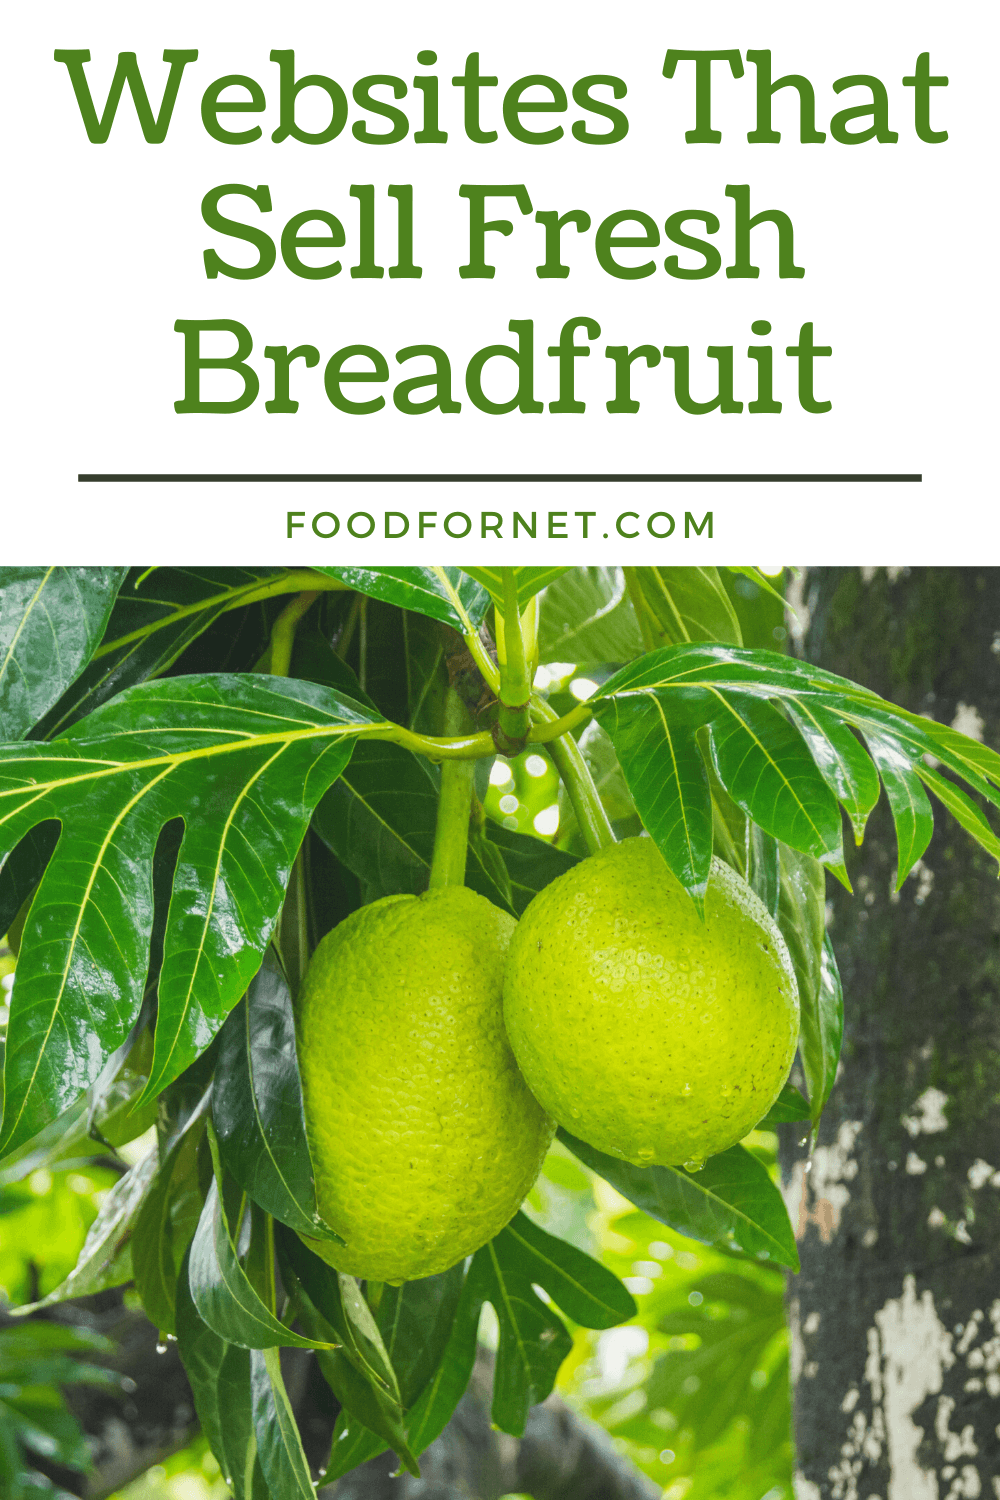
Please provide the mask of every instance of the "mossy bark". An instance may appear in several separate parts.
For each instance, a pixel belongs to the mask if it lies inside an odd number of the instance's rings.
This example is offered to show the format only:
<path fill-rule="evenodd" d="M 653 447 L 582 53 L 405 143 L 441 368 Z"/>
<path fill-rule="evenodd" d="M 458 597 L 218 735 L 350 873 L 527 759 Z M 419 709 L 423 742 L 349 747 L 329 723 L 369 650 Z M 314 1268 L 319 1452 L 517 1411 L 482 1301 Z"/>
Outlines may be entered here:
<path fill-rule="evenodd" d="M 897 895 L 894 891 L 897 848 L 883 796 L 862 848 L 849 862 L 855 897 L 829 883 L 831 934 L 844 981 L 846 1028 L 841 1072 L 824 1118 L 812 1169 L 806 1174 L 804 1152 L 786 1143 L 784 1166 L 790 1206 L 799 1226 L 802 1273 L 789 1285 L 800 1500 L 929 1500 L 1000 1495 L 1000 890 L 995 864 L 939 806 L 931 846 Z M 1000 569 L 809 570 L 803 591 L 810 617 L 802 646 L 807 659 L 868 685 L 899 704 L 1000 746 Z"/>

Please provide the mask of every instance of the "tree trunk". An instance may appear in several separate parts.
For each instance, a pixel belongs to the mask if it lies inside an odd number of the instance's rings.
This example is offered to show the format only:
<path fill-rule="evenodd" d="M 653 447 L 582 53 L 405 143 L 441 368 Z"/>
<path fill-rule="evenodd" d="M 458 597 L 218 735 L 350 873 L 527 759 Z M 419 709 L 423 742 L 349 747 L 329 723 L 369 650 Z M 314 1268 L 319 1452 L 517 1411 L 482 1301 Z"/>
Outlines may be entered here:
<path fill-rule="evenodd" d="M 995 864 L 938 806 L 931 846 L 896 896 L 896 846 L 883 795 L 862 850 L 849 862 L 856 895 L 850 897 L 831 882 L 831 934 L 844 981 L 846 1024 L 843 1061 L 809 1172 L 802 1152 L 784 1162 L 793 1221 L 798 1216 L 802 1271 L 790 1286 L 799 1500 L 940 1500 L 1000 1496 L 1000 997 L 1000 892 Z M 910 709 L 1000 745 L 1000 569 L 822 570 L 809 571 L 803 589 L 810 617 L 803 644 L 806 658 L 868 686 Z"/>

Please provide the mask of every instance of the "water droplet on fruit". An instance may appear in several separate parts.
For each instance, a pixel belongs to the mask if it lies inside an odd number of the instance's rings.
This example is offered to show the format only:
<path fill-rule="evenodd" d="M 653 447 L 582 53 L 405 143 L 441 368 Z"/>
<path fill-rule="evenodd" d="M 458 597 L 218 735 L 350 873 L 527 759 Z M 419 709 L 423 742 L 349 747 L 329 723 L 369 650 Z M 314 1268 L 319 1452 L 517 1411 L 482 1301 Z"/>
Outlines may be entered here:
<path fill-rule="evenodd" d="M 652 1161 L 655 1154 L 653 1147 L 642 1147 L 637 1149 L 636 1154 L 637 1160 L 641 1163 L 647 1163 Z"/>
<path fill-rule="evenodd" d="M 684 1097 L 690 1096 L 692 1092 L 692 1086 L 690 1082 L 686 1082 L 683 1086 L 681 1092 Z"/>
<path fill-rule="evenodd" d="M 578 1119 L 580 1117 L 580 1113 L 579 1109 L 575 1108 L 571 1108 L 571 1115 L 574 1119 Z"/>
<path fill-rule="evenodd" d="M 705 1166 L 705 1159 L 691 1158 L 683 1163 L 684 1169 L 691 1173 L 696 1173 L 702 1171 Z"/>

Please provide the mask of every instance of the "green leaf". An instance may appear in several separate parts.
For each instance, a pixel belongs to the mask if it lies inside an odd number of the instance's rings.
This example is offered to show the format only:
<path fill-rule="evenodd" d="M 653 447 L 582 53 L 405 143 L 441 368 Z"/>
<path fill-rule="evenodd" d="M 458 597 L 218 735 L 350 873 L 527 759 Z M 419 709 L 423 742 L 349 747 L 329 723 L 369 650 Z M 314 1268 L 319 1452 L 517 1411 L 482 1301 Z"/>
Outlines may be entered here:
<path fill-rule="evenodd" d="M 321 1370 L 349 1419 L 392 1447 L 410 1472 L 419 1477 L 419 1467 L 407 1443 L 401 1394 L 396 1375 L 377 1323 L 354 1278 L 333 1270 L 309 1251 L 297 1237 L 285 1231 L 278 1240 L 283 1283 L 293 1294 L 301 1320 L 313 1333 L 341 1346 L 318 1355 Z"/>
<path fill-rule="evenodd" d="M 531 1280 L 542 1286 L 561 1310 L 577 1324 L 592 1329 L 608 1329 L 636 1316 L 637 1308 L 634 1299 L 617 1277 L 599 1262 L 570 1244 L 542 1230 L 522 1212 L 498 1236 L 497 1258 L 516 1265 L 516 1276 L 521 1277 L 530 1274 Z"/>
<path fill-rule="evenodd" d="M 240 1261 L 236 1243 L 247 1205 L 239 1190 L 225 1183 L 213 1129 L 209 1125 L 208 1136 L 216 1171 L 189 1252 L 189 1287 L 199 1316 L 217 1335 L 232 1344 L 251 1349 L 276 1347 L 327 1348 L 327 1341 L 308 1339 L 291 1332 L 270 1312 L 256 1292 Z"/>
<path fill-rule="evenodd" d="M 539 660 L 544 663 L 572 662 L 580 669 L 630 661 L 643 652 L 643 640 L 621 568 L 572 568 L 547 587 L 540 601 L 538 629 Z"/>
<path fill-rule="evenodd" d="M 973 835 L 978 843 L 1000 863 L 1000 843 L 979 807 L 960 788 L 929 766 L 918 763 L 916 771 L 921 780 L 934 794 L 960 825 Z"/>
<path fill-rule="evenodd" d="M 822 868 L 816 860 L 782 845 L 780 849 L 781 885 L 777 921 L 788 948 L 796 976 L 800 1003 L 800 1049 L 813 1122 L 817 1122 L 831 1091 L 838 1067 L 843 1027 L 843 1002 L 836 965 L 825 929 L 825 882 Z"/>
<path fill-rule="evenodd" d="M 265 1477 L 257 1447 L 251 1388 L 251 1371 L 252 1351 L 227 1344 L 218 1377 L 220 1414 L 223 1421 L 223 1474 L 227 1475 L 236 1500 L 275 1500 Z"/>
<path fill-rule="evenodd" d="M 558 1369 L 573 1343 L 551 1307 L 540 1299 L 534 1287 L 541 1286 L 561 1309 L 585 1327 L 608 1328 L 634 1315 L 635 1305 L 630 1295 L 610 1272 L 574 1247 L 545 1233 L 519 1212 L 510 1225 L 477 1253 L 470 1268 L 467 1286 L 495 1309 L 500 1329 L 491 1414 L 494 1425 L 515 1435 L 522 1435 L 530 1406 L 550 1395 Z"/>
<path fill-rule="evenodd" d="M 285 1497 L 299 1496 L 303 1500 L 314 1500 L 314 1493 L 307 1461 L 281 1372 L 278 1348 L 253 1349 L 250 1354 L 250 1380 L 254 1427 L 260 1465 L 272 1495 Z"/>
<path fill-rule="evenodd" d="M 495 1370 L 491 1418 L 495 1426 L 516 1436 L 522 1436 L 530 1407 L 550 1395 L 560 1365 L 572 1349 L 572 1339 L 559 1318 L 534 1290 L 516 1241 L 502 1239 L 505 1231 L 478 1253 L 469 1272 L 469 1281 L 476 1293 L 493 1306 L 499 1323 L 500 1337 Z"/>
<path fill-rule="evenodd" d="M 767 1114 L 758 1124 L 757 1129 L 765 1130 L 775 1128 L 778 1124 L 805 1121 L 810 1118 L 810 1105 L 799 1090 L 790 1083 L 786 1083 L 777 1099 Z"/>
<path fill-rule="evenodd" d="M 312 826 L 340 861 L 371 889 L 374 898 L 397 893 L 417 894 L 427 889 L 433 846 L 438 800 L 438 777 L 427 761 L 392 743 L 374 741 L 358 745 L 350 764 L 317 807 Z"/>
<path fill-rule="evenodd" d="M 440 732 L 448 687 L 448 672 L 446 657 L 447 636 L 437 623 L 424 616 L 406 611 L 402 620 L 407 691 L 407 727 L 414 732 L 433 735 Z"/>
<path fill-rule="evenodd" d="M 567 571 L 564 567 L 513 568 L 517 590 L 518 609 L 523 612 L 525 605 L 538 593 Z M 505 604 L 503 570 L 499 568 L 468 568 L 463 571 L 485 590 L 502 616 Z"/>
<path fill-rule="evenodd" d="M 651 694 L 598 703 L 595 710 L 598 721 L 610 738 L 640 818 L 671 869 L 701 910 L 709 877 L 713 848 L 712 802 L 707 772 L 694 731 L 681 721 L 670 722 L 658 697 Z"/>
<path fill-rule="evenodd" d="M 15 741 L 25 736 L 76 678 L 91 657 L 105 629 L 125 568 L 6 567 L 0 567 L 0 734 L 4 740 Z"/>
<path fill-rule="evenodd" d="M 742 644 L 739 622 L 716 568 L 683 566 L 638 568 L 630 570 L 636 584 L 647 621 L 659 643 L 712 642 Z"/>
<path fill-rule="evenodd" d="M 781 1391 L 782 1347 L 786 1338 L 781 1279 L 772 1274 L 765 1279 L 758 1268 L 752 1282 L 746 1277 L 723 1272 L 698 1279 L 698 1306 L 681 1303 L 658 1322 L 659 1331 L 669 1339 L 671 1347 L 657 1359 L 646 1386 L 647 1398 L 652 1407 L 669 1409 L 680 1426 L 688 1430 L 696 1454 L 716 1442 L 730 1423 L 741 1418 L 752 1431 L 761 1419 L 758 1370 Z M 784 1394 L 787 1427 L 788 1402 L 786 1385 Z"/>
<path fill-rule="evenodd" d="M 749 580 L 764 592 L 769 594 L 784 607 L 788 606 L 784 595 L 776 588 L 767 575 L 762 572 L 760 568 L 752 566 L 740 566 L 726 565 L 726 571 L 743 577 Z M 792 569 L 793 574 L 798 570 Z"/>
<path fill-rule="evenodd" d="M 374 1316 L 360 1292 L 354 1277 L 336 1271 L 317 1256 L 293 1233 L 284 1229 L 278 1233 L 277 1242 L 283 1279 L 289 1286 L 295 1282 L 330 1328 L 360 1372 L 399 1407 L 401 1399 L 396 1375 Z"/>
<path fill-rule="evenodd" d="M 0 930 L 8 935 L 24 904 L 33 893 L 55 848 L 59 833 L 59 825 L 52 821 L 35 826 L 0 864 Z"/>
<path fill-rule="evenodd" d="M 748 861 L 747 880 L 772 917 L 777 919 L 780 901 L 780 845 L 773 837 L 752 822 L 747 824 L 748 842 Z"/>
<path fill-rule="evenodd" d="M 152 1185 L 159 1167 L 157 1152 L 153 1150 L 111 1188 L 89 1230 L 74 1269 L 62 1283 L 39 1302 L 19 1309 L 19 1313 L 27 1313 L 76 1297 L 85 1296 L 128 1282 L 132 1276 L 130 1237 L 144 1200 Z"/>
<path fill-rule="evenodd" d="M 442 1360 L 449 1340 L 465 1278 L 465 1263 L 460 1263 L 447 1272 L 396 1287 L 385 1287 L 376 1311 L 376 1320 L 398 1381 L 402 1406 L 409 1410 L 426 1389 Z M 383 1451 L 388 1445 L 345 1409 L 340 1413 L 334 1432 L 332 1454 L 333 1469 L 327 1476 L 330 1481 Z"/>
<path fill-rule="evenodd" d="M 867 820 L 879 797 L 879 777 L 874 765 L 862 746 L 848 727 L 840 722 L 834 714 L 818 704 L 801 703 L 790 698 L 785 700 L 786 711 L 802 736 L 825 781 L 850 818 L 857 843 L 861 844 Z"/>
<path fill-rule="evenodd" d="M 197 1156 L 203 1132 L 203 1117 L 199 1115 L 167 1152 L 150 1191 L 145 1198 L 135 1223 L 132 1242 L 132 1268 L 136 1287 L 149 1320 L 163 1333 L 174 1333 L 178 1268 L 197 1226 L 202 1208 Z"/>
<path fill-rule="evenodd" d="M 290 868 L 316 803 L 348 762 L 356 735 L 378 719 L 370 711 L 328 689 L 284 678 L 224 676 L 174 679 L 131 689 L 53 743 L 0 747 L 0 852 L 6 852 L 37 824 L 57 818 L 64 829 L 36 893 L 25 928 L 12 997 L 6 1057 L 6 1104 L 0 1150 L 11 1150 L 60 1113 L 94 1079 L 139 1015 L 153 913 L 151 868 L 158 835 L 177 816 L 186 819 L 165 932 L 153 1063 L 145 1097 L 156 1095 L 205 1048 L 254 975 L 280 909 Z"/>
<path fill-rule="evenodd" d="M 468 1269 L 443 1356 L 409 1414 L 407 1433 L 411 1453 L 420 1454 L 444 1430 L 468 1383 L 475 1359 L 477 1330 L 483 1305 L 488 1301 L 496 1312 L 500 1330 L 492 1406 L 492 1421 L 499 1429 L 521 1436 L 531 1404 L 544 1400 L 551 1391 L 559 1367 L 573 1344 L 559 1316 L 534 1290 L 540 1286 L 569 1317 L 586 1327 L 609 1328 L 635 1315 L 635 1302 L 614 1275 L 583 1252 L 544 1232 L 519 1212 L 508 1227 L 475 1254 Z M 339 1477 L 371 1453 L 354 1424 L 339 1422 L 327 1478 Z"/>
<path fill-rule="evenodd" d="M 85 1471 L 91 1467 L 91 1454 L 79 1424 L 66 1408 L 61 1394 L 53 1387 L 22 1387 L 15 1398 L 0 1402 L 0 1426 L 12 1426 L 21 1443 L 45 1460 L 76 1470 Z"/>
<path fill-rule="evenodd" d="M 691 1173 L 679 1167 L 660 1166 L 640 1168 L 601 1153 L 559 1129 L 559 1138 L 583 1163 L 606 1180 L 639 1209 L 683 1235 L 723 1250 L 736 1251 L 798 1270 L 799 1262 L 794 1236 L 781 1195 L 764 1166 L 741 1145 L 710 1158 L 699 1172 Z"/>
<path fill-rule="evenodd" d="M 276 960 L 269 952 L 245 996 L 230 1015 L 222 1029 L 213 1096 L 213 1116 L 221 1157 L 229 1173 L 257 1204 L 280 1221 L 320 1239 L 339 1237 L 325 1227 L 318 1212 L 297 1060 L 294 1018 L 288 986 Z"/>
<path fill-rule="evenodd" d="M 279 588 L 291 575 L 291 569 L 132 568 L 121 585 L 99 646 L 80 675 L 40 723 L 34 738 L 50 739 L 126 688 L 164 674 L 188 646 L 227 610 L 243 606 L 265 587 Z"/>
<path fill-rule="evenodd" d="M 258 1457 L 251 1394 L 251 1351 L 228 1344 L 200 1319 L 188 1287 L 188 1258 L 186 1254 L 178 1281 L 177 1302 L 177 1328 L 178 1350 L 188 1377 L 202 1430 L 236 1500 L 272 1500 Z"/>
<path fill-rule="evenodd" d="M 800 1042 L 800 1051 L 809 1095 L 811 1116 L 815 1125 L 828 1099 L 835 1081 L 842 1043 L 844 1015 L 842 985 L 829 935 L 824 935 L 821 959 L 819 983 L 814 1002 L 807 1008 L 803 1006 Z"/>
<path fill-rule="evenodd" d="M 220 1409 L 219 1377 L 224 1358 L 230 1346 L 200 1318 L 191 1296 L 189 1284 L 190 1245 L 185 1252 L 177 1281 L 175 1323 L 179 1354 L 190 1384 L 203 1433 L 225 1476 L 230 1472 L 226 1462 L 224 1428 L 233 1416 L 229 1412 L 224 1419 Z"/>
<path fill-rule="evenodd" d="M 471 1376 L 476 1354 L 477 1335 L 484 1296 L 469 1272 L 465 1272 L 462 1290 L 444 1354 L 433 1375 L 410 1413 L 407 1428 L 410 1451 L 419 1456 L 443 1431 L 454 1412 Z M 331 1457 L 339 1473 L 347 1472 L 342 1466 L 347 1455 L 335 1446 Z"/>
<path fill-rule="evenodd" d="M 394 1287 L 385 1287 L 375 1317 L 398 1382 L 403 1408 L 411 1407 L 426 1387 L 440 1361 L 448 1341 L 465 1278 L 463 1264 L 459 1263 L 446 1272 Z"/>
<path fill-rule="evenodd" d="M 872 797 L 871 779 L 861 751 L 849 746 L 844 734 L 851 729 L 864 737 L 885 786 L 897 827 L 901 879 L 926 847 L 933 821 L 916 766 L 932 756 L 986 800 L 1000 808 L 1000 756 L 987 746 L 886 702 L 873 692 L 809 664 L 771 652 L 692 644 L 656 650 L 614 674 L 593 698 L 594 711 L 610 729 L 608 702 L 622 715 L 624 705 L 652 695 L 659 702 L 670 727 L 709 725 L 715 768 L 725 791 L 761 827 L 788 845 L 819 858 L 844 883 L 838 795 L 859 827 Z M 993 833 L 962 804 L 966 828 L 993 853 Z M 663 742 L 657 761 L 667 778 L 669 753 Z M 783 705 L 797 722 L 784 718 L 773 705 Z M 674 872 L 685 880 L 683 861 Z M 808 724 L 808 742 L 798 729 Z"/>
<path fill-rule="evenodd" d="M 465 634 L 477 630 L 489 608 L 489 596 L 477 582 L 457 568 L 429 567 L 378 569 L 323 566 L 316 571 L 338 579 L 349 588 L 369 596 L 440 621 Z"/>
<path fill-rule="evenodd" d="M 533 897 L 553 880 L 579 862 L 578 857 L 561 850 L 534 836 L 522 834 L 492 822 L 487 825 L 486 836 L 490 844 L 499 850 L 508 871 L 512 906 L 515 914 L 520 917 Z M 477 882 L 471 864 L 466 883 L 498 904 L 503 903 Z"/>
<path fill-rule="evenodd" d="M 895 740 L 868 732 L 865 737 L 882 781 L 893 817 L 897 836 L 898 856 L 896 890 L 900 889 L 911 869 L 927 848 L 933 832 L 933 812 L 928 798 L 908 756 Z"/>
<path fill-rule="evenodd" d="M 711 724 L 711 746 L 715 769 L 732 800 L 756 823 L 774 837 L 816 857 L 838 875 L 843 869 L 842 823 L 836 799 L 817 771 L 816 765 L 800 735 L 775 708 L 748 695 L 732 693 L 725 697 L 725 711 Z"/>

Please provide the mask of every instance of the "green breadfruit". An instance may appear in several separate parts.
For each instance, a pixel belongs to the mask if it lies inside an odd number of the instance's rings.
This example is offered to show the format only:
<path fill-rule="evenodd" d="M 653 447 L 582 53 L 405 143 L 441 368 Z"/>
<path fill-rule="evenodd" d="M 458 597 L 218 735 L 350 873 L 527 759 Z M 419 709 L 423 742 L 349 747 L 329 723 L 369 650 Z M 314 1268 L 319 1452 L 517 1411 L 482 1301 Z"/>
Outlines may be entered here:
<path fill-rule="evenodd" d="M 798 989 L 785 943 L 763 904 L 731 868 L 714 859 L 703 920 L 649 838 L 634 838 L 604 849 L 552 882 L 529 904 L 511 943 L 504 989 L 504 1016 L 512 1047 L 527 1083 L 546 1110 L 570 1132 L 601 1151 L 642 1166 L 698 1163 L 738 1142 L 765 1115 L 785 1082 L 795 1053 L 799 1024 Z"/>
<path fill-rule="evenodd" d="M 441 1272 L 485 1244 L 512 1218 L 537 1177 L 555 1128 L 521 1078 L 503 1026 L 501 979 L 515 920 L 466 887 L 445 887 L 417 897 L 392 896 L 357 910 L 322 940 L 310 964 L 297 1003 L 297 1036 L 308 1132 L 320 1214 L 344 1239 L 344 1246 L 309 1240 L 310 1247 L 343 1272 L 395 1284 Z"/>

